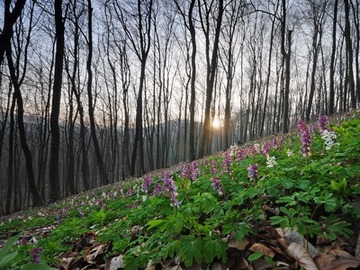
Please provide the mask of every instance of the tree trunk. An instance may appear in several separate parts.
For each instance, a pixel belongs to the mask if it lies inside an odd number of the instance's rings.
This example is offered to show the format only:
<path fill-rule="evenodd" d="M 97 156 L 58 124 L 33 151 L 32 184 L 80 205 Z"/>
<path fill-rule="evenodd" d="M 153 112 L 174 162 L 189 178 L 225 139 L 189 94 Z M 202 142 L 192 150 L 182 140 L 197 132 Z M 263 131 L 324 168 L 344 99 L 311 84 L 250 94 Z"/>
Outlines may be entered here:
<path fill-rule="evenodd" d="M 332 48 L 330 66 L 330 72 L 329 99 L 329 104 L 328 109 L 329 107 L 328 113 L 329 115 L 333 115 L 335 111 L 335 84 L 334 80 L 335 74 L 335 66 L 336 46 L 336 38 L 337 18 L 338 4 L 338 0 L 335 0 L 334 5 L 333 25 L 332 40 Z"/>
<path fill-rule="evenodd" d="M 6 52 L 7 59 L 12 83 L 14 87 L 14 96 L 17 102 L 17 119 L 19 128 L 20 138 L 20 142 L 24 153 L 26 164 L 29 188 L 32 194 L 33 206 L 40 206 L 44 204 L 44 202 L 36 186 L 34 172 L 32 162 L 32 156 L 31 152 L 27 143 L 26 132 L 23 116 L 24 112 L 22 95 L 20 90 L 20 86 L 18 83 L 18 78 L 16 74 L 14 64 L 12 59 L 11 46 L 9 43 Z"/>
<path fill-rule="evenodd" d="M 345 41 L 346 45 L 347 61 L 347 78 L 348 90 L 350 94 L 350 98 L 351 106 L 354 110 L 356 107 L 356 102 L 355 87 L 353 69 L 353 51 L 351 38 L 350 19 L 350 9 L 349 2 L 348 0 L 344 0 L 345 12 Z"/>
<path fill-rule="evenodd" d="M 215 78 L 217 71 L 218 54 L 219 46 L 219 42 L 222 23 L 223 14 L 224 10 L 224 0 L 219 0 L 218 14 L 217 19 L 215 34 L 211 59 L 210 64 L 208 61 L 207 72 L 206 95 L 205 108 L 204 121 L 202 135 L 201 140 L 198 157 L 200 158 L 209 153 L 209 149 L 211 140 L 211 117 L 210 112 L 212 99 L 213 95 Z M 209 36 L 209 31 L 205 35 Z M 207 42 L 209 41 L 207 36 L 206 41 Z M 209 47 L 209 44 L 206 45 Z"/>
<path fill-rule="evenodd" d="M 4 0 L 4 25 L 1 32 L 0 33 L 0 65 L 2 64 L 4 59 L 4 55 L 7 49 L 7 45 L 10 44 L 12 36 L 13 36 L 13 27 L 21 13 L 24 8 L 26 0 L 17 0 L 15 4 L 11 4 L 11 0 Z M 12 11 L 10 11 L 11 5 L 15 5 Z"/>
<path fill-rule="evenodd" d="M 93 10 L 91 0 L 88 0 L 88 40 L 88 55 L 87 62 L 86 66 L 88 75 L 87 88 L 89 111 L 90 128 L 92 140 L 94 145 L 95 155 L 98 167 L 102 185 L 105 185 L 109 183 L 108 176 L 106 172 L 105 166 L 99 144 L 97 136 L 96 125 L 95 123 L 94 108 L 92 90 L 92 80 L 93 76 L 92 69 L 92 55 L 93 51 L 92 30 L 92 14 Z"/>
<path fill-rule="evenodd" d="M 61 96 L 62 82 L 63 65 L 64 49 L 64 24 L 62 16 L 62 0 L 55 0 L 55 15 L 56 37 L 56 48 L 55 69 L 53 91 L 51 116 L 50 120 L 51 136 L 50 156 L 49 161 L 49 185 L 50 183 L 49 198 L 50 202 L 58 201 L 61 197 L 61 193 L 59 174 L 59 155 L 60 139 L 59 116 Z"/>

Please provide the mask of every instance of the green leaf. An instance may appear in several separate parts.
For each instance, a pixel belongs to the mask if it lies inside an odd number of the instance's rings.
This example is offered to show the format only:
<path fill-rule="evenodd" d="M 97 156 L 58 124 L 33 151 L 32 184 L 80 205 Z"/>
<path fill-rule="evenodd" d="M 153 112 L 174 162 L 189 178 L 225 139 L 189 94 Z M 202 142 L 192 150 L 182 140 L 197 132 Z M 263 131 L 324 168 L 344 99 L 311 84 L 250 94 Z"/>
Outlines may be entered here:
<path fill-rule="evenodd" d="M 279 225 L 283 228 L 288 227 L 290 227 L 290 223 L 289 219 L 285 216 L 272 216 L 271 218 L 270 216 L 271 225 L 276 225 L 281 224 Z"/>
<path fill-rule="evenodd" d="M 5 269 L 4 270 L 8 268 L 11 264 L 18 254 L 18 253 L 16 250 L 15 252 L 8 254 L 5 256 L 1 258 L 0 264 L 0 268 L 1 270 Z"/>
<path fill-rule="evenodd" d="M 221 261 L 225 263 L 227 259 L 227 255 L 226 251 L 228 247 L 226 243 L 220 238 L 212 239 L 214 238 L 208 238 L 204 239 L 204 250 L 203 255 L 206 263 L 209 263 L 213 262 L 215 258 L 223 260 Z"/>
<path fill-rule="evenodd" d="M 0 261 L 4 260 L 3 259 L 10 250 L 11 248 L 16 242 L 19 238 L 21 234 L 21 233 L 18 234 L 8 239 L 4 246 L 0 251 Z"/>
<path fill-rule="evenodd" d="M 248 224 L 246 223 L 242 223 L 237 225 L 239 226 L 236 228 L 236 236 L 235 236 L 237 240 L 241 240 L 247 235 L 252 232 L 252 231 Z"/>
<path fill-rule="evenodd" d="M 21 266 L 20 270 L 56 270 L 56 268 L 53 268 L 49 266 L 40 264 L 29 264 Z"/>
<path fill-rule="evenodd" d="M 156 220 L 151 220 L 145 225 L 147 225 L 149 230 L 157 227 L 160 225 L 165 223 L 165 220 L 159 219 L 154 219 Z"/>
<path fill-rule="evenodd" d="M 251 262 L 257 260 L 265 255 L 261 252 L 259 251 L 257 251 L 253 253 L 248 257 L 248 260 Z"/>
<path fill-rule="evenodd" d="M 244 199 L 243 195 L 240 194 L 234 198 L 233 202 L 234 202 L 238 205 L 242 205 L 244 201 Z"/>
<path fill-rule="evenodd" d="M 224 224 L 222 227 L 222 232 L 223 234 L 227 234 L 231 233 L 231 232 L 236 230 L 236 224 L 234 223 L 226 223 L 228 224 Z"/>
<path fill-rule="evenodd" d="M 186 267 L 190 267 L 193 263 L 194 259 L 198 264 L 200 264 L 202 260 L 202 256 L 203 244 L 202 239 L 198 238 L 195 239 L 191 236 L 185 236 L 184 238 L 180 240 L 180 243 L 179 254 Z"/>

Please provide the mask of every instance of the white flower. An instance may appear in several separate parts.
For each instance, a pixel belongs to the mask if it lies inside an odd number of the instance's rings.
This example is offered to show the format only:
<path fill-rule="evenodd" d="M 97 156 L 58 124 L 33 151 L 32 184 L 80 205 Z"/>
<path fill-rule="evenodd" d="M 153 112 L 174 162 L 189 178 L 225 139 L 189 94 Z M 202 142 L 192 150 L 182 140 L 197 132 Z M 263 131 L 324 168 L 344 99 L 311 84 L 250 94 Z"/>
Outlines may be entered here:
<path fill-rule="evenodd" d="M 335 142 L 337 138 L 337 136 L 334 131 L 332 131 L 324 130 L 321 134 L 321 136 L 325 143 L 325 148 L 326 150 L 330 150 L 333 146 L 337 144 Z"/>
<path fill-rule="evenodd" d="M 234 145 L 231 145 L 229 151 L 229 155 L 232 157 L 236 156 L 238 150 L 238 146 L 236 144 L 232 144 Z"/>
<path fill-rule="evenodd" d="M 258 153 L 260 153 L 261 149 L 261 148 L 260 144 L 256 144 L 258 143 L 254 144 L 255 151 Z"/>
<path fill-rule="evenodd" d="M 268 155 L 267 157 L 267 161 L 266 163 L 268 168 L 270 168 L 276 166 L 277 164 L 275 156 L 272 156 Z"/>
<path fill-rule="evenodd" d="M 289 148 L 287 151 L 287 156 L 290 157 L 294 156 L 294 154 Z"/>

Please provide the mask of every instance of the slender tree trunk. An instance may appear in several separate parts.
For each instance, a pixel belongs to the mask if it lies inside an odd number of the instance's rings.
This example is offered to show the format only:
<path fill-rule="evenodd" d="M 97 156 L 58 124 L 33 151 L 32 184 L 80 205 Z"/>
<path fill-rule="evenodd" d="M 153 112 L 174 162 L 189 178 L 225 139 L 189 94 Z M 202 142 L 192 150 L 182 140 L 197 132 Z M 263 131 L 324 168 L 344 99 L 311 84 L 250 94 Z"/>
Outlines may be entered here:
<path fill-rule="evenodd" d="M 224 0 L 219 0 L 218 14 L 217 19 L 215 34 L 212 53 L 211 60 L 210 66 L 207 67 L 208 72 L 207 77 L 206 96 L 204 121 L 201 141 L 199 151 L 198 157 L 202 157 L 209 153 L 209 149 L 211 140 L 211 117 L 210 112 L 212 99 L 213 95 L 215 78 L 217 71 L 218 55 L 220 34 L 221 30 L 223 14 L 224 10 Z M 210 35 L 207 31 L 206 35 Z"/>
<path fill-rule="evenodd" d="M 263 135 L 265 124 L 265 118 L 267 109 L 268 97 L 270 81 L 271 68 L 272 58 L 273 44 L 274 38 L 275 22 L 275 21 L 272 17 L 271 32 L 270 37 L 269 54 L 266 83 L 265 94 L 265 96 L 263 109 L 263 113 L 262 115 L 260 131 L 259 136 L 262 137 Z"/>
<path fill-rule="evenodd" d="M 7 175 L 8 181 L 5 210 L 5 214 L 10 214 L 12 210 L 12 204 L 11 204 L 14 186 L 13 163 L 14 165 L 14 147 L 15 119 L 14 115 L 16 100 L 14 95 L 12 102 L 10 110 L 10 121 L 9 140 L 8 161 Z"/>
<path fill-rule="evenodd" d="M 360 53 L 360 27 L 359 23 L 360 17 L 360 5 L 359 1 L 356 1 L 356 7 L 353 2 L 354 1 L 350 1 L 350 4 L 352 8 L 354 20 L 356 34 L 355 41 L 355 72 L 356 90 L 355 88 L 357 102 L 357 106 L 359 106 L 360 104 L 360 65 L 359 61 Z"/>
<path fill-rule="evenodd" d="M 101 179 L 101 185 L 105 185 L 109 183 L 108 177 L 100 148 L 99 143 L 97 136 L 96 126 L 95 121 L 94 108 L 92 90 L 92 78 L 93 80 L 92 65 L 93 44 L 92 37 L 92 14 L 93 10 L 91 0 L 88 0 L 88 40 L 88 55 L 87 62 L 86 66 L 88 75 L 87 88 L 89 111 L 90 128 L 92 140 L 94 145 L 95 155 Z"/>
<path fill-rule="evenodd" d="M 347 82 L 349 90 L 351 107 L 354 109 L 356 108 L 356 102 L 355 87 L 353 69 L 353 52 L 351 36 L 350 21 L 350 9 L 349 2 L 348 0 L 344 0 L 345 12 L 345 41 L 346 45 L 347 61 Z"/>
<path fill-rule="evenodd" d="M 316 81 L 315 83 L 316 77 L 315 79 L 317 67 L 317 63 L 319 51 L 318 38 L 318 33 L 315 29 L 314 31 L 315 31 L 313 38 L 313 53 L 312 66 L 311 77 L 310 86 L 310 90 L 307 107 L 306 112 L 306 121 L 309 121 L 310 119 L 311 110 L 313 101 L 313 97 L 315 92 L 315 87 Z"/>
<path fill-rule="evenodd" d="M 196 89 L 196 78 L 197 74 L 196 61 L 197 48 L 196 37 L 196 32 L 194 22 L 193 14 L 196 0 L 191 0 L 188 17 L 189 25 L 189 29 L 191 37 L 192 50 L 191 57 L 191 70 L 190 93 L 190 103 L 189 112 L 190 116 L 189 129 L 189 151 L 188 158 L 190 161 L 195 160 L 196 155 L 195 140 L 195 111 Z"/>
<path fill-rule="evenodd" d="M 4 25 L 1 32 L 0 33 L 0 65 L 2 64 L 4 59 L 4 55 L 7 49 L 8 44 L 10 44 L 12 36 L 13 36 L 13 27 L 21 14 L 21 13 L 24 8 L 26 0 L 17 0 L 12 11 L 9 10 L 12 6 L 11 0 L 4 0 Z"/>
<path fill-rule="evenodd" d="M 56 37 L 56 47 L 55 70 L 53 90 L 52 104 L 52 108 L 50 121 L 51 135 L 51 141 L 49 163 L 49 185 L 50 183 L 49 198 L 50 202 L 58 201 L 61 197 L 61 192 L 59 174 L 59 156 L 60 138 L 59 117 L 61 96 L 62 82 L 63 67 L 64 49 L 64 24 L 62 16 L 62 0 L 55 0 L 54 4 L 55 6 L 55 15 Z"/>
<path fill-rule="evenodd" d="M 337 20 L 338 4 L 338 0 L 335 0 L 334 5 L 333 21 L 332 44 L 332 48 L 330 64 L 330 75 L 329 96 L 329 104 L 328 109 L 329 107 L 328 113 L 329 115 L 333 115 L 335 111 L 335 84 L 334 80 L 335 74 L 335 66 L 336 46 L 336 41 L 337 35 L 336 37 Z"/>
<path fill-rule="evenodd" d="M 139 167 L 138 172 L 138 176 L 143 174 L 145 171 L 144 164 L 143 133 L 143 129 L 142 125 L 143 119 L 143 94 L 145 75 L 146 59 L 145 57 L 145 61 L 142 61 L 141 67 L 140 80 L 139 91 L 137 99 L 136 114 L 136 125 L 134 142 L 131 161 L 131 167 L 130 174 L 135 175 L 136 160 L 138 160 L 138 165 Z"/>
<path fill-rule="evenodd" d="M 29 188 L 32 194 L 33 206 L 40 206 L 44 204 L 44 202 L 36 186 L 35 178 L 32 161 L 32 155 L 28 145 L 26 135 L 26 131 L 23 117 L 24 113 L 24 109 L 22 95 L 20 90 L 20 86 L 18 83 L 18 78 L 16 74 L 14 64 L 12 58 L 11 47 L 9 43 L 7 51 L 6 49 L 6 54 L 12 83 L 14 87 L 14 95 L 16 99 L 17 103 L 17 118 L 19 130 L 20 138 L 20 142 L 24 153 L 26 164 L 27 174 L 28 178 Z"/>
<path fill-rule="evenodd" d="M 288 46 L 288 52 L 284 54 L 286 59 L 285 64 L 286 65 L 285 80 L 284 98 L 283 105 L 283 133 L 287 133 L 289 130 L 289 115 L 290 117 L 289 108 L 289 103 L 290 83 L 290 70 L 291 50 L 291 39 L 292 31 L 288 30 L 287 36 Z"/>

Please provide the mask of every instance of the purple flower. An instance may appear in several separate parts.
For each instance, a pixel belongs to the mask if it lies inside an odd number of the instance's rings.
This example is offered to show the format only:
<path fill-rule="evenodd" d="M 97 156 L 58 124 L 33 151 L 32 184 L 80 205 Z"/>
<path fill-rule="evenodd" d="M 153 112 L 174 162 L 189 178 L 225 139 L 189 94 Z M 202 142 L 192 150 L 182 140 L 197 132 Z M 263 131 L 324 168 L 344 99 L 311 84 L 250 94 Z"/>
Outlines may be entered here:
<path fill-rule="evenodd" d="M 270 150 L 272 147 L 271 143 L 269 142 L 265 142 L 262 146 L 262 148 L 261 153 L 266 156 L 267 155 L 268 155 Z"/>
<path fill-rule="evenodd" d="M 145 193 L 148 193 L 149 188 L 152 183 L 153 183 L 153 179 L 151 175 L 148 175 L 144 177 L 143 182 L 142 188 Z"/>
<path fill-rule="evenodd" d="M 132 188 L 130 188 L 126 191 L 126 195 L 125 193 L 126 197 L 131 197 L 129 196 L 133 195 L 134 191 Z"/>
<path fill-rule="evenodd" d="M 164 173 L 162 176 L 162 180 L 164 183 L 165 191 L 169 194 L 172 207 L 173 206 L 179 206 L 180 204 L 180 203 L 177 199 L 177 194 L 178 196 L 177 189 L 177 188 L 172 177 L 168 173 Z"/>
<path fill-rule="evenodd" d="M 243 149 L 238 149 L 238 152 L 237 152 L 239 160 L 241 160 L 245 159 L 246 155 L 246 151 Z"/>
<path fill-rule="evenodd" d="M 58 221 L 62 220 L 63 216 L 63 212 L 62 209 L 58 209 L 60 210 L 57 210 L 55 214 L 56 216 L 56 221 Z"/>
<path fill-rule="evenodd" d="M 318 119 L 318 128 L 320 133 L 321 133 L 328 128 L 329 120 L 329 118 L 328 117 L 324 115 L 325 116 L 320 116 Z"/>
<path fill-rule="evenodd" d="M 222 189 L 220 183 L 221 185 L 221 180 L 217 177 L 212 177 L 214 178 L 210 178 L 211 183 L 212 182 L 211 186 L 212 186 L 214 190 L 217 190 L 219 195 L 222 196 L 223 194 Z"/>
<path fill-rule="evenodd" d="M 181 171 L 180 176 L 183 178 L 188 179 L 192 182 L 193 182 L 199 177 L 200 173 L 199 169 L 198 168 L 198 164 L 194 161 L 188 164 L 187 164 L 183 162 L 181 167 Z"/>
<path fill-rule="evenodd" d="M 152 195 L 155 196 L 162 193 L 164 190 L 164 186 L 159 183 L 156 183 L 154 187 L 154 189 Z"/>
<path fill-rule="evenodd" d="M 298 134 L 299 132 L 301 144 L 301 149 L 303 156 L 310 156 L 311 154 L 311 137 L 309 129 L 307 126 L 305 121 L 303 120 L 299 120 L 297 124 Z"/>
<path fill-rule="evenodd" d="M 254 156 L 255 154 L 255 147 L 253 145 L 249 146 L 246 150 L 247 150 L 247 154 L 250 156 Z"/>
<path fill-rule="evenodd" d="M 258 172 L 258 164 L 250 164 L 248 167 L 248 176 L 250 180 L 255 180 L 257 178 Z"/>
<path fill-rule="evenodd" d="M 100 199 L 99 198 L 98 203 L 100 207 L 101 208 L 105 208 L 105 205 L 102 199 Z"/>
<path fill-rule="evenodd" d="M 216 174 L 217 172 L 217 167 L 216 166 L 212 166 L 211 168 L 211 172 L 212 174 Z"/>
<path fill-rule="evenodd" d="M 63 219 L 64 217 L 64 215 L 66 215 L 68 211 L 69 210 L 65 207 L 66 208 L 58 209 L 55 214 L 56 221 L 59 221 Z"/>
<path fill-rule="evenodd" d="M 229 173 L 231 172 L 230 167 L 231 162 L 231 158 L 230 154 L 226 151 L 224 153 L 224 158 L 223 165 L 225 169 L 225 171 Z"/>
<path fill-rule="evenodd" d="M 31 251 L 32 263 L 36 264 L 40 264 L 41 260 L 41 258 L 42 248 L 40 247 L 38 248 L 33 248 Z"/>

